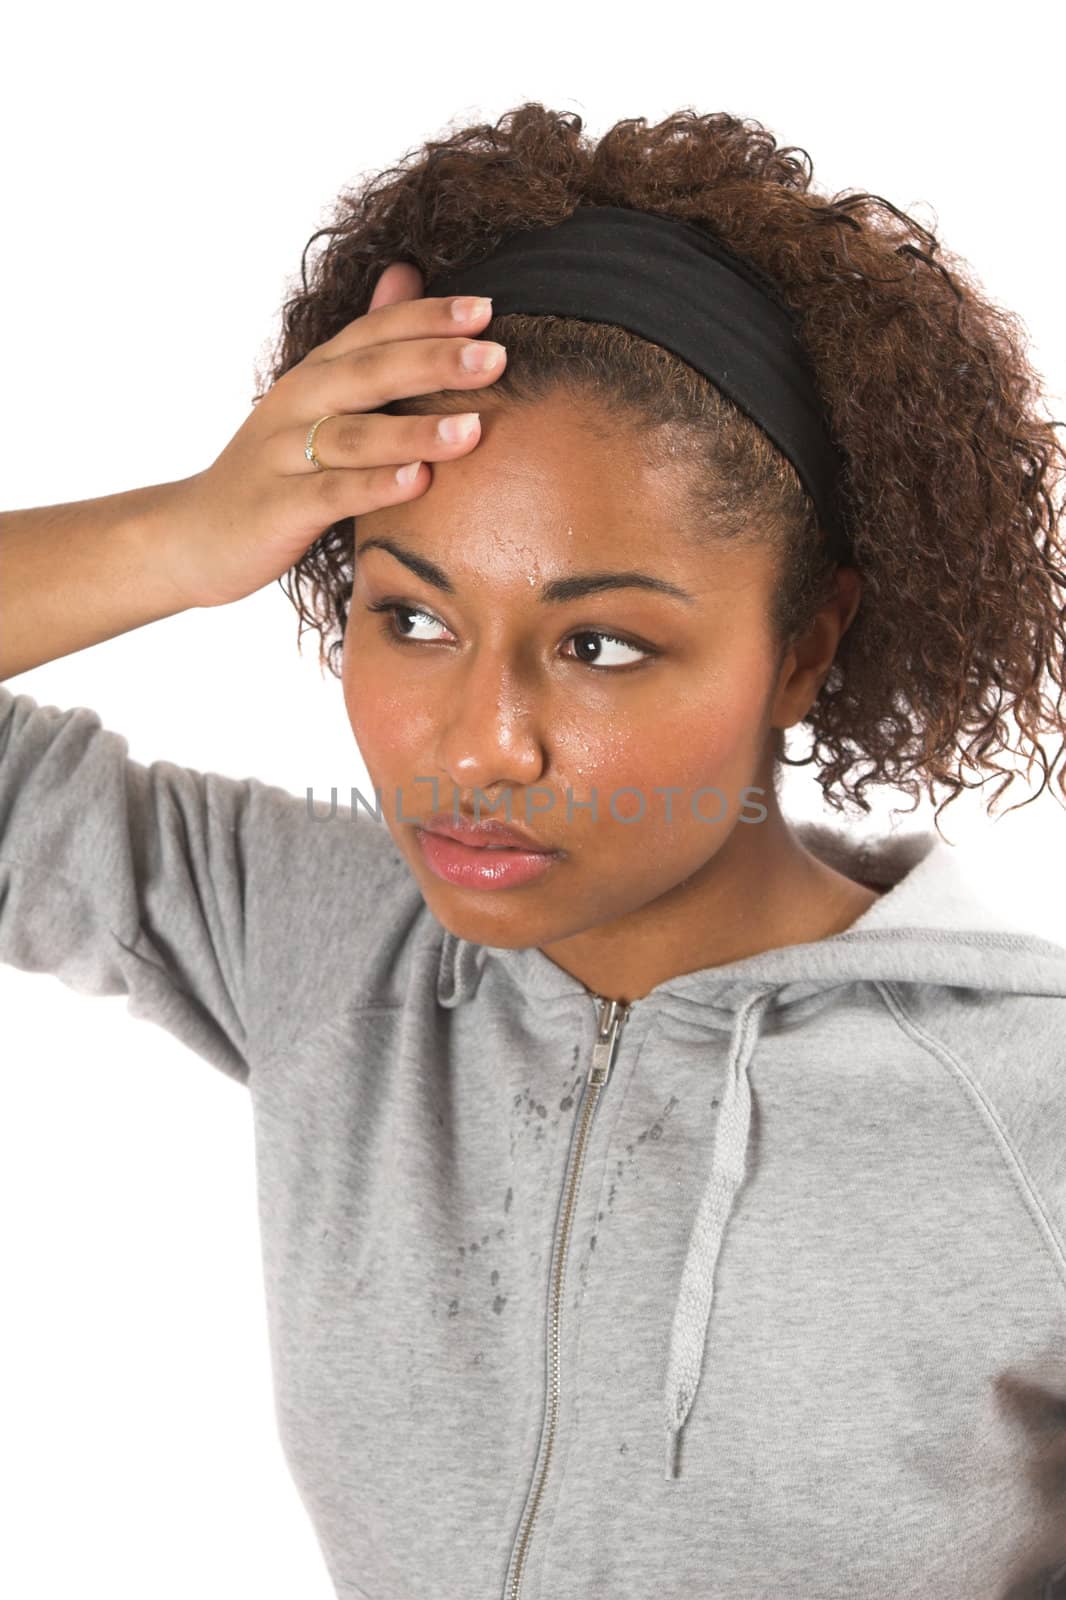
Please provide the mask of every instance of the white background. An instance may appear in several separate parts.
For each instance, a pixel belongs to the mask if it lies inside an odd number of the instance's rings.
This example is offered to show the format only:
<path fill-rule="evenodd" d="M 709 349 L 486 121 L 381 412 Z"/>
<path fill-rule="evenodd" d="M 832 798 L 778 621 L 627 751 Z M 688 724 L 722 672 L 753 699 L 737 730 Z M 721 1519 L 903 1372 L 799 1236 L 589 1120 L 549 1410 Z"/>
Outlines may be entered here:
<path fill-rule="evenodd" d="M 251 5 L 124 6 L 22 6 L 7 20 L 3 106 L 5 265 L 0 503 L 9 508 L 69 501 L 183 477 L 208 465 L 243 420 L 307 237 L 325 221 L 336 191 L 455 126 L 495 118 L 527 98 L 581 114 L 594 134 L 627 115 L 656 120 L 683 106 L 753 117 L 811 154 L 820 191 L 867 189 L 914 213 L 976 267 L 987 290 L 1025 320 L 1053 416 L 1066 415 L 1066 333 L 1060 307 L 1062 10 L 1017 8 L 983 25 L 969 5 L 898 4 L 887 14 L 856 6 L 762 4 L 751 12 L 663 0 L 653 6 Z M 50 978 L 3 969 L 0 1095 L 0 1506 L 0 1592 L 18 1600 L 105 1595 L 111 1600 L 331 1600 L 331 1584 L 276 1439 L 263 1304 L 248 1096 L 155 1026 L 128 1018 L 124 999 L 87 1000 Z M 318 669 L 316 635 L 296 655 L 296 616 L 276 584 L 231 608 L 189 612 L 8 680 L 7 687 L 57 706 L 87 705 L 128 738 L 131 756 L 281 783 L 295 793 L 368 783 L 346 721 L 338 682 Z M 969 797 L 949 807 L 943 827 L 1031 913 L 1033 925 L 1066 938 L 1062 869 L 1066 817 L 1048 798 L 994 822 Z M 789 775 L 784 797 L 792 814 L 823 814 L 810 771 Z"/>

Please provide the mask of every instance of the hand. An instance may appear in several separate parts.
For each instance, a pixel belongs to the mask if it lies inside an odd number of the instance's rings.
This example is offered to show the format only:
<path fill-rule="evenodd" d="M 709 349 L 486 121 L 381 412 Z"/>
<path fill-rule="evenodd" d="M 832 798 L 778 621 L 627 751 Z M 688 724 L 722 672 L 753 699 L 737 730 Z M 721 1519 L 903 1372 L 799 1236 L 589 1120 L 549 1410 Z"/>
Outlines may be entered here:
<path fill-rule="evenodd" d="M 419 497 L 432 483 L 431 460 L 451 460 L 473 450 L 481 437 L 478 425 L 464 441 L 447 442 L 436 433 L 441 416 L 403 417 L 380 414 L 375 409 L 391 401 L 443 390 L 476 389 L 495 380 L 505 368 L 506 356 L 488 370 L 467 370 L 459 358 L 472 344 L 481 350 L 497 348 L 475 337 L 490 322 L 489 308 L 467 322 L 452 319 L 453 297 L 422 297 L 423 277 L 411 263 L 392 262 L 382 271 L 367 312 L 311 351 L 270 388 L 210 468 L 176 484 L 168 530 L 172 540 L 160 557 L 186 606 L 218 606 L 242 599 L 288 571 L 326 529 L 339 520 Z M 315 436 L 315 451 L 326 470 L 318 470 L 303 454 L 308 430 L 317 419 L 328 416 Z M 396 481 L 396 468 L 419 462 L 414 480 L 405 486 Z"/>

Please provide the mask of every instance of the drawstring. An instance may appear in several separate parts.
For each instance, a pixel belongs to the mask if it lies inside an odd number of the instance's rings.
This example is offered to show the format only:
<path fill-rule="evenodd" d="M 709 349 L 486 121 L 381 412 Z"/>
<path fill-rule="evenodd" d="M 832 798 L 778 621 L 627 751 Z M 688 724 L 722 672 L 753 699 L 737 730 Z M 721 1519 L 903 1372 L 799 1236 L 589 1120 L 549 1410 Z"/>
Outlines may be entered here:
<path fill-rule="evenodd" d="M 679 1436 L 698 1389 L 713 1295 L 714 1273 L 724 1232 L 729 1220 L 737 1190 L 744 1179 L 752 1097 L 747 1072 L 765 1011 L 775 991 L 773 987 L 754 992 L 738 1009 L 715 1132 L 710 1171 L 693 1228 L 681 1278 L 670 1341 L 664 1399 L 667 1431 L 667 1480 L 679 1475 Z"/>
<path fill-rule="evenodd" d="M 748 1066 L 758 1040 L 764 1012 L 775 994 L 784 984 L 757 987 L 738 1008 L 733 1023 L 731 1048 L 716 1126 L 709 1174 L 691 1234 L 682 1274 L 670 1338 L 664 1398 L 667 1433 L 667 1480 L 679 1476 L 680 1433 L 690 1411 L 699 1383 L 713 1297 L 714 1275 L 721 1244 L 737 1192 L 745 1176 L 751 1105 Z M 438 1003 L 452 1008 L 476 994 L 487 950 L 460 940 L 446 931 L 440 953 L 437 980 Z M 829 996 L 821 990 L 793 1008 L 823 1005 Z M 512 952 L 493 952 L 507 958 Z"/>

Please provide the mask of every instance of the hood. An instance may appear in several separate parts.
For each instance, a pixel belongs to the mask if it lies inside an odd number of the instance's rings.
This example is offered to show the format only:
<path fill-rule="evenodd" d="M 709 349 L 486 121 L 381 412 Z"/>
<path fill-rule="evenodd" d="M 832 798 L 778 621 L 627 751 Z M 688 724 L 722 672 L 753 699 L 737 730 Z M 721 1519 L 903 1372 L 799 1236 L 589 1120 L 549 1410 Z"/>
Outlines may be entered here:
<path fill-rule="evenodd" d="M 813 854 L 843 874 L 886 892 L 845 932 L 814 942 L 772 949 L 738 961 L 669 978 L 632 1004 L 654 1010 L 668 997 L 672 1006 L 698 1006 L 701 1018 L 730 1035 L 730 1048 L 705 1187 L 698 1207 L 680 1280 L 667 1355 L 663 1398 L 667 1479 L 678 1476 L 678 1441 L 698 1388 L 713 1301 L 715 1267 L 737 1193 L 745 1178 L 751 1107 L 748 1073 L 767 1012 L 783 1012 L 791 1026 L 841 997 L 840 991 L 859 981 L 933 984 L 1017 994 L 1066 996 L 1066 946 L 1030 929 L 1006 896 L 990 888 L 983 855 L 987 844 L 952 846 L 933 829 L 888 832 L 863 840 L 822 822 L 793 822 L 793 834 Z M 444 931 L 437 988 L 438 1003 L 447 1008 L 470 1002 L 488 961 L 501 963 L 521 992 L 532 1000 L 547 1002 L 577 995 L 602 1000 L 536 948 L 510 949 L 475 945 Z"/>

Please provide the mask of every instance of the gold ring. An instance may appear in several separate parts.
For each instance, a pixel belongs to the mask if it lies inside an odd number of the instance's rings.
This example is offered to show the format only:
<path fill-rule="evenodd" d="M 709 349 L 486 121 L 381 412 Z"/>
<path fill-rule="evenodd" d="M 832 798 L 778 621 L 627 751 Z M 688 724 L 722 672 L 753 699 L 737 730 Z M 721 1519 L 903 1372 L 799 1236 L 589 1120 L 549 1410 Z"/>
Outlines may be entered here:
<path fill-rule="evenodd" d="M 305 445 L 305 456 L 318 471 L 328 470 L 323 463 L 319 460 L 315 451 L 315 437 L 318 429 L 324 421 L 337 414 L 327 414 L 312 425 L 308 432 Z"/>

